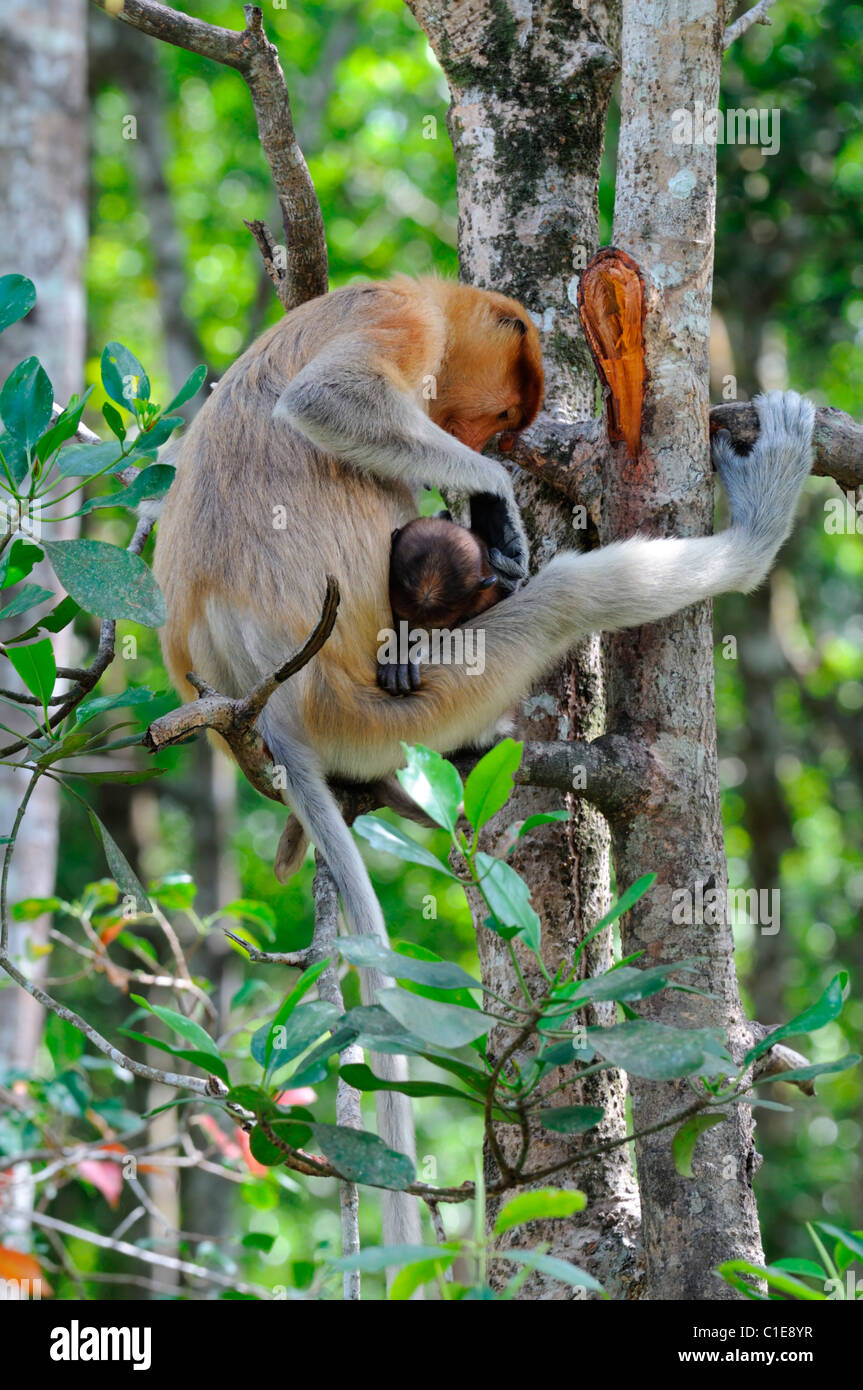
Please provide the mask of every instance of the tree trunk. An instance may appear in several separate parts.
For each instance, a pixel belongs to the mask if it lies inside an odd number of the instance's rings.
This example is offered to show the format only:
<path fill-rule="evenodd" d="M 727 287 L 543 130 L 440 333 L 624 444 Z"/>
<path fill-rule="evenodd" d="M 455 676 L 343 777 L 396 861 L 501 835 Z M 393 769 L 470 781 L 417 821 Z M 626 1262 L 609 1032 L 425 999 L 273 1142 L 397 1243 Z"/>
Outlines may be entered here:
<path fill-rule="evenodd" d="M 603 541 L 647 527 L 655 534 L 702 535 L 712 526 L 713 497 L 708 450 L 708 357 L 715 203 L 715 149 L 709 143 L 672 144 L 672 113 L 702 101 L 706 110 L 717 107 L 724 0 L 698 7 L 687 0 L 624 0 L 621 117 L 614 242 L 637 260 L 646 278 L 647 308 L 645 331 L 648 379 L 641 455 L 630 465 L 620 447 L 611 454 L 604 488 Z M 735 1056 L 742 1053 L 747 1041 L 734 966 L 732 931 L 726 921 L 675 926 L 670 915 L 673 890 L 697 891 L 698 882 L 726 893 L 727 883 L 717 776 L 711 605 L 703 603 L 666 621 L 613 637 L 607 643 L 611 726 L 647 744 L 666 773 L 664 793 L 648 811 L 613 829 L 616 873 L 624 886 L 652 869 L 659 882 L 622 922 L 624 953 L 644 950 L 644 964 L 703 956 L 698 984 L 712 999 L 667 990 L 645 1002 L 641 1014 L 677 1026 L 713 1026 L 727 1032 Z M 752 1179 L 755 1163 L 750 1111 L 737 1105 L 728 1120 L 699 1139 L 692 1180 L 676 1173 L 666 1132 L 637 1144 L 649 1299 L 718 1299 L 738 1297 L 713 1271 L 720 1260 L 762 1258 Z M 631 1078 L 632 1112 L 636 1130 L 657 1123 L 685 1103 L 685 1084 L 657 1084 Z"/>
<path fill-rule="evenodd" d="M 0 15 L 0 184 L 5 192 L 0 210 L 0 274 L 22 272 L 34 281 L 38 297 L 34 311 L 0 337 L 0 380 L 24 357 L 36 354 L 52 379 L 56 399 L 65 404 L 71 394 L 82 390 L 85 352 L 85 300 L 82 274 L 86 229 L 86 95 L 85 0 L 7 0 Z M 55 882 L 59 810 L 57 785 L 43 778 L 32 795 L 13 856 L 9 885 L 10 899 L 51 895 Z M 0 995 L 0 1061 L 27 1068 L 32 1064 L 41 1031 L 42 1009 L 22 990 L 5 990 Z M 0 768 L 0 825 L 5 834 L 27 784 L 22 774 Z M 49 918 L 10 924 L 10 953 L 20 959 L 28 940 L 46 940 Z M 58 664 L 71 665 L 71 627 L 53 641 Z M 58 587 L 49 566 L 38 566 L 30 579 L 48 587 Z"/>
<path fill-rule="evenodd" d="M 546 409 L 561 422 L 589 418 L 594 412 L 594 377 L 574 306 L 577 271 L 596 248 L 598 237 L 597 188 L 607 108 L 616 67 L 614 25 L 587 3 L 482 4 L 464 10 L 411 0 L 412 10 L 427 33 L 448 78 L 452 95 L 449 123 L 458 172 L 460 268 L 463 280 L 515 296 L 531 312 L 542 332 L 547 381 Z M 543 926 L 545 959 L 553 971 L 608 907 L 608 828 L 590 806 L 573 802 L 569 824 L 543 826 L 519 844 L 512 862 L 528 883 Z M 571 1222 L 534 1223 L 505 1240 L 550 1241 L 551 1252 L 590 1270 L 616 1298 L 633 1297 L 637 1289 L 638 1198 L 627 1150 L 622 1148 L 577 1170 L 569 1183 L 588 1192 L 586 1213 Z M 520 705 L 514 736 L 529 739 L 581 738 L 602 732 L 603 698 L 598 641 L 587 643 Z M 536 569 L 560 549 L 579 544 L 568 505 L 524 474 L 515 480 Z M 603 1072 L 558 1095 L 557 1102 L 602 1104 L 607 1116 L 593 1137 L 616 1137 L 623 1132 L 625 1091 L 619 1073 Z M 561 804 L 560 794 L 523 788 L 486 830 L 486 847 L 493 851 L 512 821 Z M 516 992 L 508 952 L 500 939 L 480 927 L 479 946 L 485 983 L 504 994 Z M 534 1150 L 545 1164 L 573 1154 L 579 1141 L 544 1131 Z M 522 1298 L 572 1298 L 574 1292 L 536 1274 L 521 1289 Z M 594 942 L 589 968 L 600 971 L 611 963 L 611 932 Z M 540 987 L 526 954 L 521 961 L 530 985 Z M 548 452 L 553 453 L 554 421 L 546 421 Z"/>

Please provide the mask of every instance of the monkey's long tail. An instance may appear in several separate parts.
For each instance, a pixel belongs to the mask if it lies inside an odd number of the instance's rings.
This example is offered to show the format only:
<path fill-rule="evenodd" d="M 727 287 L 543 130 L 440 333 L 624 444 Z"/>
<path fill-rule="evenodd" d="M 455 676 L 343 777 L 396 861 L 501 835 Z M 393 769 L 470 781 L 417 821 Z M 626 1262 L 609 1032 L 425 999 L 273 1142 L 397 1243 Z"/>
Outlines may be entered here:
<path fill-rule="evenodd" d="M 270 706 L 262 714 L 258 725 L 276 764 L 284 767 L 285 799 L 312 841 L 321 852 L 337 885 L 348 924 L 354 934 L 371 936 L 389 945 L 383 916 L 358 848 L 342 817 L 337 804 L 310 752 L 280 729 L 276 711 Z M 415 1161 L 416 1154 L 413 1118 L 409 1098 L 397 1092 L 379 1091 L 375 1094 L 379 1136 L 388 1147 L 406 1154 Z M 383 1234 L 385 1244 L 420 1244 L 421 1228 L 417 1199 L 406 1194 L 382 1190 Z M 373 1069 L 385 1080 L 406 1080 L 408 1064 L 403 1056 L 372 1054 Z M 364 1004 L 375 1004 L 378 989 L 391 986 L 393 980 L 377 971 L 362 969 L 361 978 Z"/>

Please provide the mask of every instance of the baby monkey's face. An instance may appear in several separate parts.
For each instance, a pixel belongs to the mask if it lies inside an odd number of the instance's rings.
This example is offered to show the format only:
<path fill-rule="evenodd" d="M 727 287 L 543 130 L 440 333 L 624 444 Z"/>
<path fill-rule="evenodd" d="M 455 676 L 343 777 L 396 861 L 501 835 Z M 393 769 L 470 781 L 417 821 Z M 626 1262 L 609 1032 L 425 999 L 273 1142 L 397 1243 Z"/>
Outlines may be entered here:
<path fill-rule="evenodd" d="M 428 628 L 450 628 L 477 616 L 497 602 L 501 596 L 496 576 L 490 564 L 485 543 L 474 533 L 440 517 L 415 519 L 393 533 L 390 570 L 390 600 L 394 616 Z"/>

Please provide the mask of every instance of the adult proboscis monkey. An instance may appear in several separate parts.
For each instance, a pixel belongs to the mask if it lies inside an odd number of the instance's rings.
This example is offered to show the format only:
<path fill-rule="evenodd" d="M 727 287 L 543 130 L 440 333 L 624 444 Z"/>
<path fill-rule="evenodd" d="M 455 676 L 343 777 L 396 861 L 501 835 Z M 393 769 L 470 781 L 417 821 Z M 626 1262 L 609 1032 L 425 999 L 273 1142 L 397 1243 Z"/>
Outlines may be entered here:
<path fill-rule="evenodd" d="M 524 308 L 501 295 L 438 279 L 402 280 L 343 289 L 299 306 L 255 342 L 224 376 L 180 443 L 177 478 L 164 504 L 154 568 L 168 606 L 162 646 L 171 675 L 185 696 L 195 695 L 184 676 L 193 670 L 226 695 L 243 696 L 315 627 L 327 573 L 336 576 L 342 597 L 335 631 L 316 659 L 272 696 L 259 722 L 264 738 L 286 780 L 285 800 L 331 867 L 351 931 L 386 939 L 385 924 L 361 857 L 326 780 L 370 782 L 390 775 L 402 763 L 401 743 L 421 743 L 445 753 L 492 737 L 496 723 L 545 671 L 589 632 L 649 623 L 725 590 L 751 591 L 764 578 L 792 523 L 798 496 L 811 466 L 812 407 L 793 393 L 771 395 L 759 403 L 761 435 L 748 457 L 737 456 L 727 436 L 717 436 L 712 452 L 730 500 L 731 526 L 716 536 L 684 539 L 628 539 L 588 553 L 561 553 L 519 589 L 527 570 L 527 548 L 508 472 L 479 452 L 500 432 L 516 432 L 532 421 L 541 404 L 542 374 L 538 334 Z M 481 674 L 453 665 L 424 666 L 420 690 L 396 699 L 377 683 L 377 636 L 391 621 L 388 585 L 391 532 L 416 515 L 415 491 L 424 484 L 471 494 L 471 528 L 481 536 L 507 598 L 471 622 L 485 629 L 485 666 Z M 410 1152 L 408 1102 L 396 1093 L 378 1093 L 380 1134 L 391 1146 Z M 416 1205 L 401 1194 L 384 1194 L 384 1233 L 387 1243 L 419 1239 Z M 382 1074 L 397 1075 L 400 1058 L 380 1057 Z M 363 971 L 367 1001 L 383 979 Z"/>

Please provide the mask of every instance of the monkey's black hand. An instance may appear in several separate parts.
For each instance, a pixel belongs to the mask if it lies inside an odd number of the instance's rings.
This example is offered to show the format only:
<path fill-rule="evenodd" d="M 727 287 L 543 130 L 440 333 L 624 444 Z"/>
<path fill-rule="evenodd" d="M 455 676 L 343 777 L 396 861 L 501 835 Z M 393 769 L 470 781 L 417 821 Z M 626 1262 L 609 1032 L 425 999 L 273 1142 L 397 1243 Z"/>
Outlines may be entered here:
<path fill-rule="evenodd" d="M 377 661 L 377 684 L 391 695 L 396 697 L 409 695 L 420 688 L 421 682 L 420 666 L 418 662 L 412 661 L 401 663 Z"/>
<path fill-rule="evenodd" d="M 527 575 L 528 569 L 527 542 L 517 507 L 513 498 L 500 497 L 493 494 L 481 493 L 472 495 L 470 502 L 471 527 L 487 544 L 491 564 L 498 576 L 501 589 L 505 595 L 512 593 Z"/>

